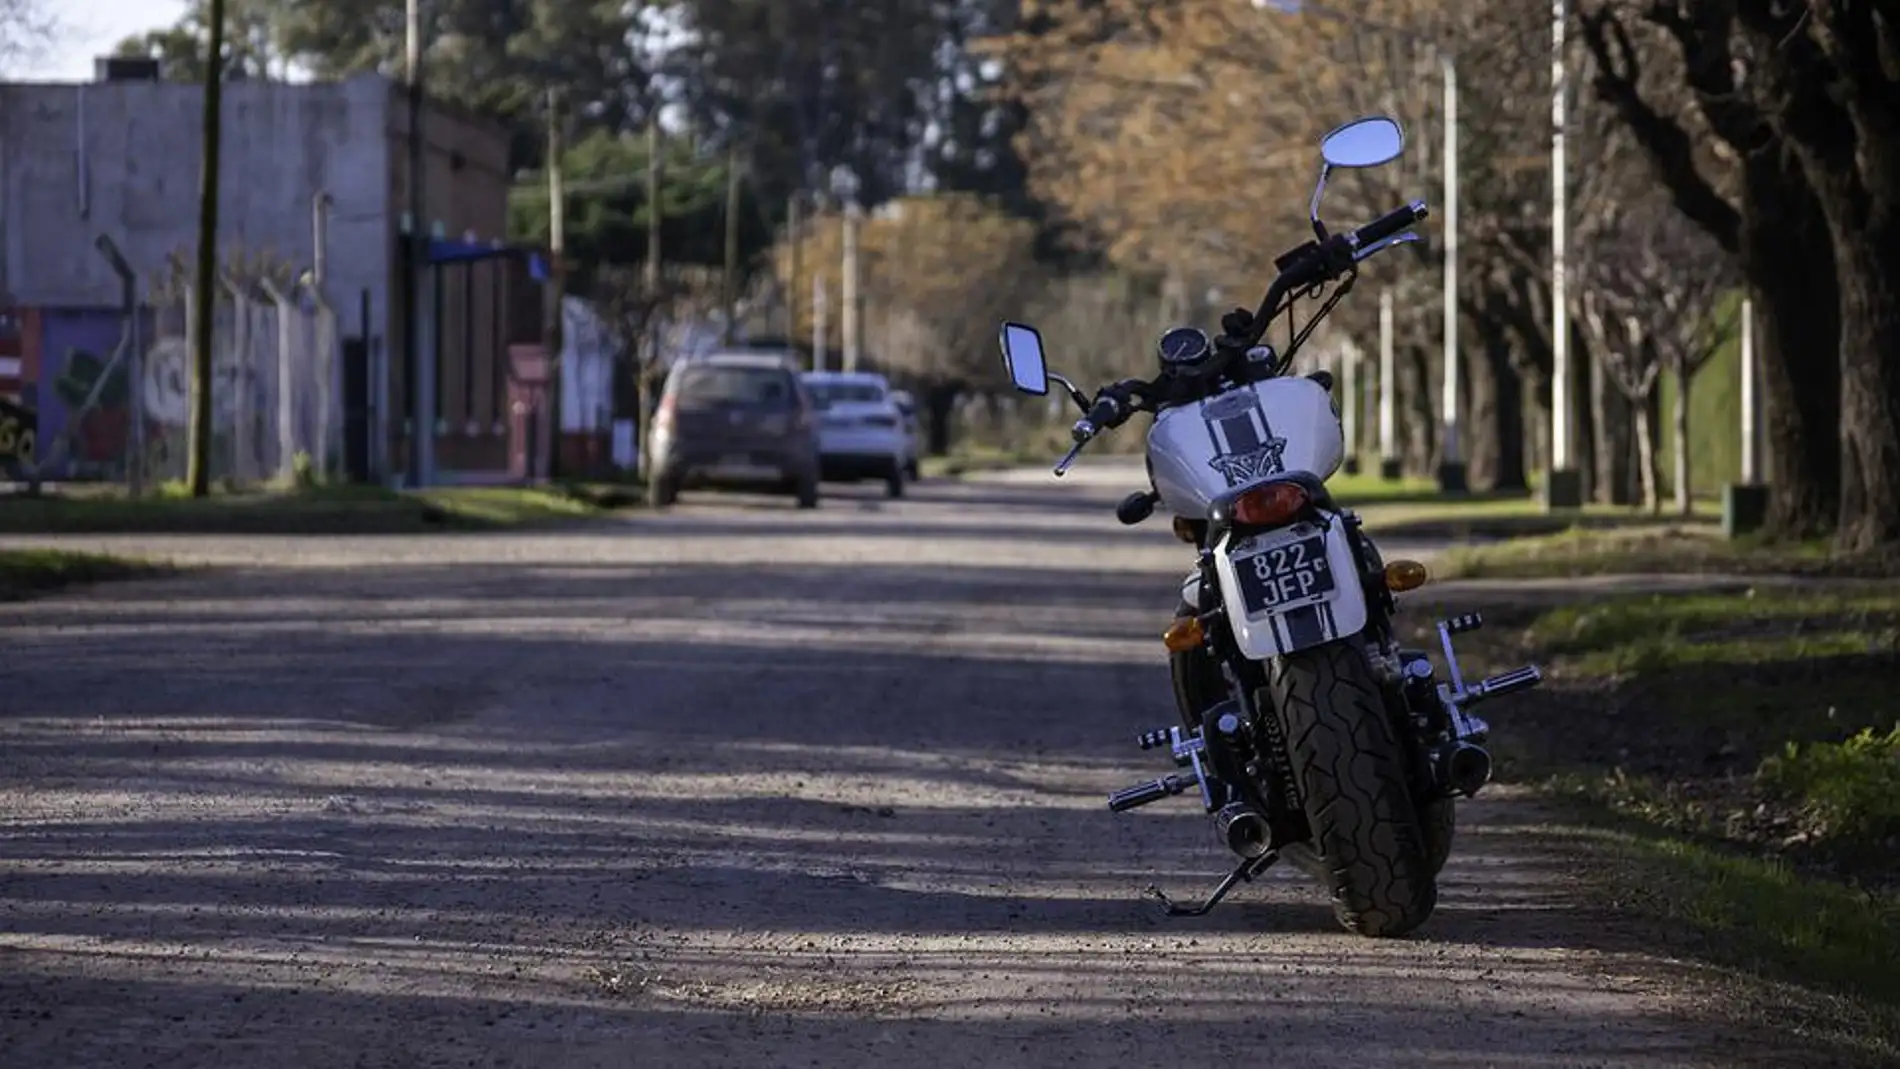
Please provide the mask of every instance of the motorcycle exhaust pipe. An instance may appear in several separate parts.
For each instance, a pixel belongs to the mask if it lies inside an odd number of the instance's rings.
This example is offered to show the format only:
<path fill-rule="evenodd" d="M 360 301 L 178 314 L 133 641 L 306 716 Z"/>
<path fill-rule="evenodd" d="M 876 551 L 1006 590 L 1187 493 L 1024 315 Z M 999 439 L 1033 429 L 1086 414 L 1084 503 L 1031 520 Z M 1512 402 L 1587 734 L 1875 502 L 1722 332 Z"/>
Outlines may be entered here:
<path fill-rule="evenodd" d="M 1242 857 L 1252 859 L 1265 855 L 1271 849 L 1271 830 L 1264 816 L 1243 802 L 1236 802 L 1223 807 L 1216 815 L 1216 828 L 1228 848 Z"/>
<path fill-rule="evenodd" d="M 1488 783 L 1492 774 L 1492 760 L 1486 749 L 1470 743 L 1461 742 L 1452 744 L 1440 752 L 1437 763 L 1440 780 L 1455 793 L 1473 796 Z"/>

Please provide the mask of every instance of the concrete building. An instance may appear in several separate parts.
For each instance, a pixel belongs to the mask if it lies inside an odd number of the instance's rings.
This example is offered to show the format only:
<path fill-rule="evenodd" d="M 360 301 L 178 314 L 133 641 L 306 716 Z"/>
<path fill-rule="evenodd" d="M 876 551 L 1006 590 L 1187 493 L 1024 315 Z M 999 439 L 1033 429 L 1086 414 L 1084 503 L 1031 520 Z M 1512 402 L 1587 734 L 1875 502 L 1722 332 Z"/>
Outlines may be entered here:
<path fill-rule="evenodd" d="M 314 259 L 313 201 L 328 193 L 324 296 L 338 313 L 340 337 L 360 339 L 367 355 L 354 403 L 368 453 L 366 465 L 376 477 L 401 473 L 408 463 L 407 418 L 416 373 L 403 358 L 399 250 L 407 197 L 407 111 L 401 84 L 373 73 L 331 83 L 232 82 L 224 86 L 219 241 L 221 260 L 266 256 L 302 270 Z M 202 131 L 202 87 L 157 80 L 155 68 L 101 62 L 102 79 L 91 83 L 0 85 L 0 307 L 119 310 L 121 282 L 94 244 L 99 235 L 110 236 L 138 274 L 150 279 L 164 272 L 169 257 L 195 257 Z M 422 291 L 424 353 L 437 346 L 436 460 L 442 475 L 507 471 L 507 346 L 539 340 L 538 289 L 522 256 L 489 257 L 473 248 L 500 245 L 508 225 L 508 135 L 500 125 L 433 103 L 425 110 L 425 211 L 434 233 L 460 245 Z"/>

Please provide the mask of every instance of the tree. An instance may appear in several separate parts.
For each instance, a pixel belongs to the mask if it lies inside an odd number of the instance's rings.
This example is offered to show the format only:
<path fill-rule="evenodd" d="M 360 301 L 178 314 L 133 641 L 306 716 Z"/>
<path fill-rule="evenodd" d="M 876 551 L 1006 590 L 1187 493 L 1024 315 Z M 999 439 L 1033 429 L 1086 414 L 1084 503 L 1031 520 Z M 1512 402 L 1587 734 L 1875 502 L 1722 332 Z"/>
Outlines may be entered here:
<path fill-rule="evenodd" d="M 1676 383 L 1672 408 L 1674 504 L 1679 515 L 1691 513 L 1689 385 L 1696 372 L 1734 335 L 1736 317 L 1717 315 L 1717 304 L 1733 289 L 1734 275 L 1708 267 L 1719 260 L 1712 241 L 1667 204 L 1652 196 L 1619 205 L 1585 248 L 1578 288 L 1579 319 L 1591 337 L 1592 348 L 1615 386 L 1639 409 L 1635 424 L 1645 505 L 1660 508 L 1658 462 L 1651 419 L 1655 388 L 1662 370 L 1670 372 Z"/>
<path fill-rule="evenodd" d="M 1337 224 L 1368 219 L 1417 196 L 1436 202 L 1442 179 L 1441 55 L 1455 54 L 1462 78 L 1461 311 L 1477 344 L 1464 352 L 1471 411 L 1465 448 L 1474 476 L 1508 489 L 1525 486 L 1525 399 L 1548 396 L 1550 368 L 1548 297 L 1548 187 L 1549 9 L 1530 3 L 1456 5 L 1428 0 L 1386 0 L 1347 8 L 1305 1 L 1294 14 L 1271 6 L 1203 0 L 1156 6 L 1131 0 L 1042 0 L 996 52 L 1010 65 L 1009 91 L 1029 110 L 1022 154 L 1033 161 L 1031 189 L 1048 203 L 1054 217 L 1124 270 L 1176 274 L 1190 291 L 1213 285 L 1250 303 L 1273 275 L 1271 257 L 1308 236 L 1303 210 L 1317 164 L 1316 141 L 1336 121 L 1372 111 L 1395 115 L 1409 130 L 1407 153 L 1392 166 L 1339 176 L 1328 195 L 1327 216 Z M 1442 296 L 1437 223 L 1418 228 L 1425 240 L 1368 267 L 1360 287 L 1390 286 L 1395 290 L 1412 466 L 1429 468 L 1437 433 L 1438 329 Z M 1376 301 L 1344 301 L 1328 329 L 1367 338 L 1375 332 Z M 1600 165 L 1624 168 L 1630 160 L 1606 158 Z"/>
<path fill-rule="evenodd" d="M 280 78 L 288 74 L 288 57 L 277 48 L 272 34 L 283 9 L 282 0 L 226 0 L 222 76 L 227 80 Z M 174 82 L 203 83 L 206 71 L 205 43 L 208 39 L 209 0 L 194 0 L 173 25 L 123 39 L 115 50 L 118 55 L 158 58 L 164 78 Z"/>
<path fill-rule="evenodd" d="M 21 60 L 36 54 L 51 40 L 56 28 L 55 20 L 50 16 L 41 0 L 0 0 L 0 72 Z"/>
<path fill-rule="evenodd" d="M 755 147 L 754 173 L 784 177 L 784 192 L 811 191 L 823 196 L 853 196 L 863 205 L 874 205 L 909 187 L 908 174 L 935 109 L 946 15 L 957 7 L 932 0 L 891 0 L 877 5 L 838 0 L 686 0 L 676 8 L 686 38 L 667 55 L 666 72 L 683 86 L 684 101 L 706 129 L 739 131 Z"/>
<path fill-rule="evenodd" d="M 663 0 L 432 0 L 424 5 L 425 81 L 431 95 L 500 117 L 513 128 L 513 163 L 518 169 L 541 166 L 545 150 L 545 91 L 561 88 L 584 132 L 596 129 L 623 131 L 636 128 L 652 105 L 647 91 L 651 57 L 644 28 L 648 10 L 666 5 Z M 399 77 L 404 62 L 405 0 L 232 0 L 225 54 L 243 76 L 265 76 L 293 65 L 326 79 L 372 70 Z M 122 42 L 121 53 L 160 56 L 180 80 L 201 74 L 205 0 L 195 0 L 179 23 Z"/>
<path fill-rule="evenodd" d="M 1818 0 L 1788 8 L 1764 0 L 1736 0 L 1734 7 L 1752 45 L 1768 94 L 1770 123 L 1792 147 L 1811 180 L 1833 244 L 1840 328 L 1840 500 L 1837 545 L 1852 552 L 1900 542 L 1900 29 L 1890 8 L 1873 0 Z"/>
<path fill-rule="evenodd" d="M 995 205 L 969 193 L 902 197 L 863 221 L 859 236 L 868 346 L 882 368 L 919 389 L 933 454 L 948 449 L 950 415 L 957 398 L 968 389 L 1004 387 L 995 341 L 998 321 L 1023 315 L 1024 294 L 1042 275 L 1034 259 L 1036 224 L 1008 214 Z M 828 295 L 842 294 L 842 218 L 833 214 L 817 218 L 798 238 L 805 277 L 822 274 Z M 801 301 L 792 300 L 794 337 L 808 337 L 811 323 Z M 775 254 L 783 277 L 789 277 L 790 245 L 782 244 Z M 837 332 L 842 317 L 833 315 L 831 330 Z"/>
<path fill-rule="evenodd" d="M 597 274 L 645 261 L 652 214 L 646 202 L 647 145 L 645 139 L 595 130 L 568 149 L 563 159 L 567 192 L 566 249 L 577 268 L 570 278 L 575 293 L 593 292 Z M 715 267 L 723 263 L 728 159 L 699 152 L 683 139 L 669 139 L 663 156 L 665 180 L 659 214 L 667 262 Z M 550 214 L 547 181 L 541 171 L 524 173 L 511 196 L 510 237 L 515 240 L 543 244 L 547 239 Z M 773 245 L 769 206 L 759 201 L 749 184 L 742 199 L 739 236 L 742 270 Z"/>
<path fill-rule="evenodd" d="M 1776 48 L 1740 34 L 1732 0 L 1661 0 L 1643 5 L 1602 0 L 1579 11 L 1584 40 L 1595 61 L 1594 90 L 1615 107 L 1651 162 L 1653 175 L 1682 213 L 1715 240 L 1745 281 L 1762 316 L 1759 343 L 1767 397 L 1770 480 L 1774 487 L 1769 530 L 1784 536 L 1801 538 L 1836 526 L 1843 503 L 1840 447 L 1841 390 L 1838 360 L 1813 357 L 1841 349 L 1840 297 L 1832 238 L 1807 168 L 1773 124 L 1772 88 L 1761 72 L 1775 60 Z"/>

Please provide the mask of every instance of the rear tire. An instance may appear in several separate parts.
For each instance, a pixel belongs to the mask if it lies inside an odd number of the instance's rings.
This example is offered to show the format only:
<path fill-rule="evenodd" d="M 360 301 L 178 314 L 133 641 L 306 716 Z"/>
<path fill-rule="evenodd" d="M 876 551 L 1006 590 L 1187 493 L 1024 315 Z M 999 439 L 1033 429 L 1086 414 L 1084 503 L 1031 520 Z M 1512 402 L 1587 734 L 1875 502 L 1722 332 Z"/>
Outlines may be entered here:
<path fill-rule="evenodd" d="M 890 500 L 903 498 L 905 490 L 903 469 L 900 463 L 894 461 L 885 476 L 887 496 Z"/>
<path fill-rule="evenodd" d="M 1435 879 L 1447 861 L 1455 838 L 1456 814 L 1454 798 L 1438 798 L 1427 804 L 1419 814 L 1426 846 L 1428 868 Z"/>
<path fill-rule="evenodd" d="M 1435 909 L 1437 889 L 1426 836 L 1413 802 L 1403 754 L 1387 714 L 1382 694 L 1356 641 L 1339 641 L 1268 661 L 1266 699 L 1282 728 L 1319 859 L 1331 889 L 1336 917 L 1350 932 L 1375 937 L 1399 936 L 1420 926 Z"/>
<path fill-rule="evenodd" d="M 819 482 L 813 477 L 802 480 L 797 484 L 796 495 L 797 507 L 801 509 L 814 509 L 818 507 L 820 496 Z"/>

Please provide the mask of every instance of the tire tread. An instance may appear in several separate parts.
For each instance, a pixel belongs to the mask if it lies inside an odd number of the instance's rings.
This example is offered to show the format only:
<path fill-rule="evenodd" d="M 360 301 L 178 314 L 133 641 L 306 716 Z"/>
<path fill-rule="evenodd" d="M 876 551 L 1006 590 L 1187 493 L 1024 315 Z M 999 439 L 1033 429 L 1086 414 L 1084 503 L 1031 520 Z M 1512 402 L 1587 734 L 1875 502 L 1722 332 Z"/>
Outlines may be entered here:
<path fill-rule="evenodd" d="M 1275 659 L 1268 665 L 1267 702 L 1280 719 L 1318 852 L 1332 889 L 1335 914 L 1346 929 L 1368 936 L 1398 936 L 1421 925 L 1436 907 L 1437 889 L 1423 829 L 1413 802 L 1404 763 L 1378 688 L 1356 643 L 1335 642 Z"/>

